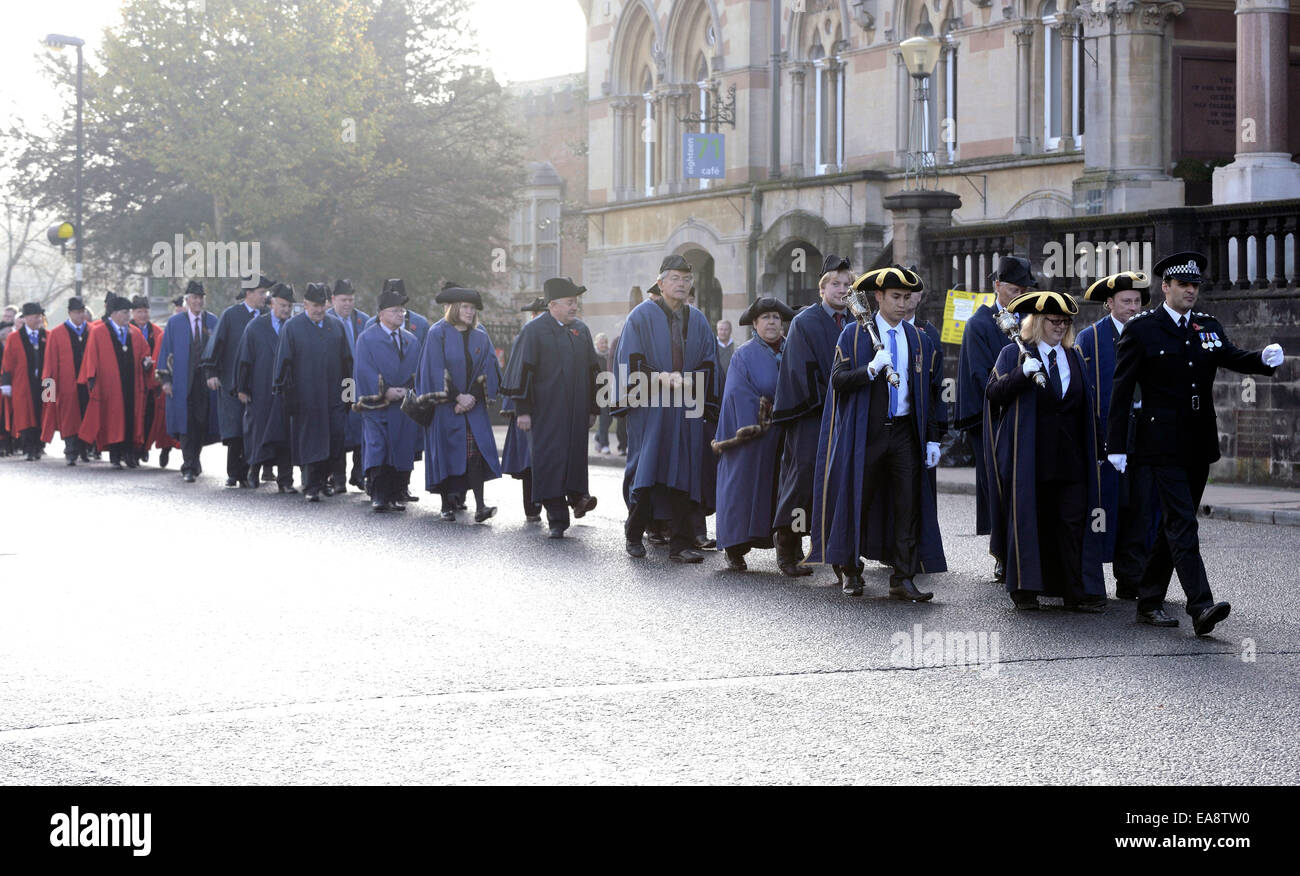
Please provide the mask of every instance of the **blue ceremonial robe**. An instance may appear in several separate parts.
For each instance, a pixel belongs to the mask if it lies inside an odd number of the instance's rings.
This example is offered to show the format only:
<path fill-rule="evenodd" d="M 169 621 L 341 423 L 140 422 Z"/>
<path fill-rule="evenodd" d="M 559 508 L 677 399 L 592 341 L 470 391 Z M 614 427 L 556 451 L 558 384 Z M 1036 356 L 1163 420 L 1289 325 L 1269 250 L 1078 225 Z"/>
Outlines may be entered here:
<path fill-rule="evenodd" d="M 705 453 L 711 453 L 707 443 L 705 417 L 716 419 L 718 392 L 717 342 L 708 320 L 700 310 L 685 304 L 682 378 L 703 386 L 705 397 L 692 399 L 702 416 L 687 417 L 685 405 L 650 406 L 648 400 L 663 398 L 660 390 L 652 387 L 649 379 L 637 380 L 645 390 L 645 400 L 639 404 L 627 394 L 634 372 L 666 374 L 673 372 L 672 344 L 668 318 L 663 308 L 653 300 L 645 300 L 629 314 L 620 337 L 617 366 L 619 410 L 626 410 L 629 444 L 626 468 L 625 498 L 633 502 L 638 492 L 658 485 L 686 493 L 693 502 L 708 504 L 711 478 L 705 467 Z M 656 519 L 666 519 L 666 509 L 656 509 Z"/>
<path fill-rule="evenodd" d="M 244 406 L 238 399 L 235 392 L 236 362 L 239 343 L 246 328 L 255 318 L 255 314 L 246 307 L 244 302 L 237 302 L 224 310 L 219 320 L 216 331 L 212 334 L 204 351 L 203 362 L 208 377 L 217 376 L 221 382 L 221 387 L 217 391 L 218 409 L 221 439 L 224 443 L 237 438 L 242 439 L 244 432 Z"/>
<path fill-rule="evenodd" d="M 272 317 L 269 311 L 253 320 L 244 331 L 237 349 L 234 385 L 235 392 L 247 395 L 250 400 L 244 407 L 243 430 L 245 458 L 250 466 L 275 461 L 277 448 L 289 446 L 289 423 L 284 410 L 282 397 L 272 391 L 279 339 L 274 327 Z M 283 333 L 287 320 L 280 326 Z"/>
<path fill-rule="evenodd" d="M 457 329 L 444 319 L 432 325 L 423 347 L 416 379 L 416 389 L 419 394 L 448 392 L 449 401 L 436 406 L 432 423 L 424 435 L 426 489 L 433 493 L 443 492 L 446 480 L 466 474 L 468 456 L 467 431 L 472 433 L 475 443 L 489 470 L 486 480 L 500 477 L 501 468 L 486 402 L 499 394 L 500 373 L 494 347 L 486 331 L 480 325 L 469 331 L 469 360 L 465 354 L 465 340 Z M 455 414 L 455 396 L 462 393 L 475 395 L 479 402 L 466 414 Z"/>
<path fill-rule="evenodd" d="M 414 376 L 420 361 L 420 346 L 414 334 L 400 329 L 403 349 L 400 356 L 389 331 L 383 325 L 376 325 L 363 331 L 356 341 L 354 373 L 357 398 L 378 394 L 381 374 L 388 388 L 403 387 L 414 389 Z M 366 471 L 384 464 L 404 473 L 412 470 L 416 451 L 422 439 L 420 426 L 400 410 L 400 402 L 391 402 L 383 410 L 362 410 L 359 415 L 362 422 L 362 466 Z"/>
<path fill-rule="evenodd" d="M 1005 561 L 1007 592 L 1024 591 L 1060 596 L 1059 581 L 1043 581 L 1037 524 L 1036 441 L 1037 386 L 1031 386 L 1029 390 L 1019 393 L 1003 411 L 986 398 L 984 420 L 985 459 L 993 478 L 990 493 L 991 523 L 990 554 Z M 1104 598 L 1106 594 L 1101 557 L 1103 541 L 1100 533 L 1093 532 L 1091 513 L 1084 520 L 1082 553 L 1084 590 L 1087 594 Z M 1084 378 L 1085 407 L 1094 428 L 1085 430 L 1085 461 L 1087 509 L 1100 507 L 1098 440 L 1091 416 L 1097 407 L 1092 387 Z M 994 381 L 1020 368 L 1020 350 L 1014 345 L 1001 350 L 989 379 Z M 1084 362 L 1076 347 L 1070 350 L 1071 380 L 1083 378 Z"/>
<path fill-rule="evenodd" d="M 174 437 L 188 434 L 188 399 L 193 371 L 200 368 L 200 361 L 191 361 L 191 314 L 186 310 L 172 316 L 166 324 L 156 369 L 157 376 L 161 379 L 165 376 L 172 382 L 172 392 L 165 402 L 167 432 Z M 217 394 L 205 388 L 210 398 L 207 435 L 204 444 L 210 444 L 221 440 Z M 218 325 L 217 316 L 204 311 L 203 322 L 206 332 L 215 333 Z"/>
<path fill-rule="evenodd" d="M 966 324 L 960 349 L 957 391 L 957 408 L 953 427 L 968 434 L 974 451 L 977 486 L 976 534 L 989 534 L 991 526 L 989 485 L 992 479 L 991 471 L 980 461 L 989 457 L 983 445 L 984 430 L 981 425 L 984 414 L 984 398 L 990 372 L 1001 350 L 1014 342 L 995 324 L 996 308 L 981 304 Z"/>
<path fill-rule="evenodd" d="M 349 350 L 355 357 L 355 348 L 358 337 L 366 327 L 370 317 L 358 309 L 354 309 L 350 317 L 346 320 L 339 316 L 332 307 L 327 309 L 326 314 L 339 322 L 344 328 L 344 333 L 349 345 Z M 362 443 L 362 427 L 360 415 L 348 408 L 344 442 L 345 450 L 355 450 L 360 448 Z"/>
<path fill-rule="evenodd" d="M 564 326 L 547 312 L 525 325 L 512 349 L 503 382 L 503 394 L 511 398 L 515 412 L 532 416 L 532 428 L 526 435 L 530 460 L 537 459 L 540 463 L 532 472 L 531 496 L 535 502 L 589 493 L 587 441 L 590 417 L 599 413 L 595 401 L 596 375 L 601 369 L 588 327 L 578 319 Z"/>
<path fill-rule="evenodd" d="M 802 526 L 799 535 L 806 534 L 811 512 L 814 470 L 816 466 L 823 405 L 826 398 L 835 348 L 841 330 L 819 302 L 798 312 L 791 322 L 782 357 L 774 401 L 773 421 L 784 431 L 777 503 L 772 524 L 773 529 L 793 524 L 797 509 L 801 512 Z"/>
<path fill-rule="evenodd" d="M 773 546 L 771 524 L 776 498 L 781 432 L 780 427 L 770 426 L 765 432 L 740 444 L 723 449 L 717 463 L 717 506 L 716 539 L 720 548 L 744 546 L 769 548 Z M 719 443 L 735 439 L 737 430 L 759 424 L 760 398 L 770 401 L 775 397 L 782 356 L 756 335 L 737 349 L 731 358 L 721 403 L 716 435 Z"/>
<path fill-rule="evenodd" d="M 352 356 L 341 323 L 326 316 L 319 327 L 304 312 L 290 319 L 281 330 L 272 389 L 282 396 L 284 408 L 289 417 L 290 434 L 293 463 L 300 466 L 319 463 L 334 457 L 342 448 L 347 412 L 352 400 L 345 381 L 352 376 Z"/>
<path fill-rule="evenodd" d="M 892 539 L 892 510 L 886 493 L 878 490 L 867 507 L 870 484 L 866 483 L 864 450 L 867 442 L 870 407 L 870 386 L 839 394 L 831 386 L 822 417 L 811 520 L 811 549 L 805 564 L 827 563 L 844 566 L 856 566 L 860 556 L 889 564 L 888 546 Z M 942 374 L 929 373 L 934 352 L 931 341 L 909 323 L 900 323 L 908 343 L 910 371 L 908 385 L 913 422 L 923 464 L 925 444 L 932 439 L 932 401 L 942 389 Z M 937 502 L 922 463 L 917 479 L 921 521 L 918 550 L 921 573 L 946 572 L 947 568 L 937 517 Z M 847 368 L 865 367 L 875 355 L 870 336 L 856 321 L 846 326 L 835 349 L 836 361 L 844 361 Z"/>

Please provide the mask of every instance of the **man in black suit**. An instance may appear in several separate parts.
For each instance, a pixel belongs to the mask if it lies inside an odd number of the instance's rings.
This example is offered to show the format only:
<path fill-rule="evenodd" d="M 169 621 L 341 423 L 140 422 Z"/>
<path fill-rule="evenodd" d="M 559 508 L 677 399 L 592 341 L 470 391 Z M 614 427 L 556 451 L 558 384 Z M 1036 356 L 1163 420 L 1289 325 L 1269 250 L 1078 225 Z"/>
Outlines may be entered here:
<path fill-rule="evenodd" d="M 1161 277 L 1165 304 L 1132 317 L 1119 341 L 1108 423 L 1108 460 L 1122 474 L 1127 466 L 1127 418 L 1136 385 L 1141 389 L 1143 407 L 1138 418 L 1132 461 L 1149 466 L 1163 513 L 1161 531 L 1139 582 L 1138 621 L 1158 626 L 1174 627 L 1179 622 L 1165 613 L 1162 603 L 1174 569 L 1187 596 L 1187 608 L 1197 636 L 1209 634 L 1230 612 L 1230 603 L 1214 601 L 1200 552 L 1196 514 L 1207 479 L 1209 465 L 1220 458 L 1217 424 L 1212 394 L 1217 368 L 1224 367 L 1239 373 L 1271 375 L 1283 360 L 1283 349 L 1274 343 L 1257 352 L 1239 349 L 1228 340 L 1221 324 L 1209 314 L 1193 311 L 1207 258 L 1198 252 L 1183 252 L 1165 257 L 1154 266 L 1153 274 Z"/>

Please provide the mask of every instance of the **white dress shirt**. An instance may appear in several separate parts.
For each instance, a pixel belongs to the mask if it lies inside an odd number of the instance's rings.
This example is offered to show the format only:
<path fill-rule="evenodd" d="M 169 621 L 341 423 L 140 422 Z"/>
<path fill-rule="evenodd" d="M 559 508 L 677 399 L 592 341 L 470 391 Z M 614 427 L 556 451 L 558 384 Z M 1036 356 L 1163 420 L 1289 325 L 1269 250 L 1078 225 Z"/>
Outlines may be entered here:
<path fill-rule="evenodd" d="M 894 364 L 895 371 L 899 374 L 900 382 L 897 392 L 896 416 L 903 416 L 910 413 L 909 380 L 909 347 L 905 330 L 901 321 L 896 327 L 890 326 L 878 312 L 875 316 L 877 331 L 887 353 L 891 351 L 890 338 L 890 331 L 896 332 L 897 360 Z"/>
<path fill-rule="evenodd" d="M 1045 376 L 1048 376 L 1050 384 L 1050 366 L 1048 356 L 1050 351 L 1056 350 L 1056 366 L 1060 375 L 1062 398 L 1067 393 L 1070 384 L 1071 370 L 1064 348 L 1060 346 L 1052 346 L 1043 341 L 1038 341 L 1038 349 Z"/>
<path fill-rule="evenodd" d="M 1122 335 L 1126 324 L 1119 321 L 1112 315 L 1110 318 L 1114 326 L 1117 336 Z"/>

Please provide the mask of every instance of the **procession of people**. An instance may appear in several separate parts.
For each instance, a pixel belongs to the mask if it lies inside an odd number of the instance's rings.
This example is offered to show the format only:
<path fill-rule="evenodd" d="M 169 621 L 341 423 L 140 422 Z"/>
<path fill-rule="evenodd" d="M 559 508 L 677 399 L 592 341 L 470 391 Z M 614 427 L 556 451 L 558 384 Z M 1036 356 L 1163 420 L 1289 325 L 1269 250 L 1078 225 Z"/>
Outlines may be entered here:
<path fill-rule="evenodd" d="M 1104 564 L 1111 563 L 1117 599 L 1136 600 L 1136 620 L 1159 627 L 1178 626 L 1163 602 L 1176 571 L 1195 634 L 1206 635 L 1229 615 L 1230 603 L 1215 600 L 1199 547 L 1196 511 L 1219 446 L 1212 390 L 1217 369 L 1270 376 L 1284 360 L 1280 346 L 1239 350 L 1212 316 L 1194 309 L 1206 257 L 1185 251 L 1160 259 L 1151 275 L 1132 270 L 1096 279 L 1079 297 L 1103 305 L 1105 316 L 1076 332 L 1079 300 L 1067 292 L 1040 288 L 1028 258 L 1004 255 L 993 276 L 995 299 L 968 319 L 958 361 L 955 413 L 945 400 L 944 353 L 937 328 L 915 317 L 926 286 L 916 269 L 895 265 L 854 276 L 849 260 L 830 254 L 821 267 L 818 302 L 797 312 L 778 298 L 758 297 L 736 320 L 752 337 L 734 340 L 729 319 L 713 324 L 692 303 L 693 268 L 681 255 L 670 255 L 613 340 L 593 334 L 579 316 L 584 288 L 565 278 L 548 278 L 503 367 L 480 318 L 481 293 L 450 281 L 435 296 L 443 317 L 433 322 L 411 311 L 403 279 L 385 280 L 372 317 L 359 310 L 352 281 L 306 284 L 299 314 L 295 287 L 258 274 L 244 279 L 239 299 L 218 317 L 206 310 L 203 284 L 191 280 L 163 329 L 148 321 L 148 299 L 107 295 L 103 319 L 92 322 L 81 298 L 69 300 L 67 321 L 47 331 L 41 305 L 23 304 L 0 357 L 0 436 L 29 461 L 39 460 L 57 431 L 69 467 L 107 455 L 112 468 L 137 468 L 157 448 L 161 467 L 179 447 L 185 483 L 197 480 L 203 448 L 220 440 L 226 447 L 226 487 L 253 490 L 265 483 L 315 504 L 352 486 L 366 490 L 374 514 L 406 511 L 416 461 L 423 463 L 425 491 L 440 497 L 439 519 L 454 522 L 472 494 L 475 525 L 495 517 L 484 487 L 505 472 L 521 482 L 524 515 L 557 540 L 598 504 L 589 484 L 587 441 L 599 418 L 598 452 L 608 454 L 609 418 L 617 418 L 625 463 L 623 532 L 627 556 L 640 561 L 650 544 L 666 544 L 673 563 L 700 564 L 717 544 L 729 572 L 746 572 L 751 551 L 773 550 L 780 573 L 801 578 L 828 564 L 847 598 L 866 593 L 868 559 L 888 570 L 887 598 L 919 604 L 936 598 L 918 579 L 948 571 L 938 511 L 936 471 L 949 425 L 969 436 L 976 468 L 976 534 L 987 536 L 993 571 L 1017 611 L 1040 609 L 1042 597 L 1057 597 L 1068 611 L 1096 613 L 1108 604 Z M 510 422 L 499 454 L 488 408 L 494 399 Z M 1159 281 L 1163 302 L 1145 311 Z M 714 514 L 716 542 L 706 534 Z"/>

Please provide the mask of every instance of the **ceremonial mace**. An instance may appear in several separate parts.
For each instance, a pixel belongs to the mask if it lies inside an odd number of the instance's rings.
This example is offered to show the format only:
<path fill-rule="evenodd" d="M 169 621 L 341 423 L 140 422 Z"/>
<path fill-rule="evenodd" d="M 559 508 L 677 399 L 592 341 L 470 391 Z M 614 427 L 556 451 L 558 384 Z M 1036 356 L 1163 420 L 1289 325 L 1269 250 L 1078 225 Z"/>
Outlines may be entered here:
<path fill-rule="evenodd" d="M 1029 351 L 1019 333 L 1019 324 L 1014 314 L 1005 308 L 1000 311 L 995 320 L 998 327 L 1010 338 L 1016 343 L 1022 355 L 1027 355 Z M 1046 389 L 1047 385 L 1047 379 L 1044 371 L 1040 370 L 1033 373 L 1032 378 L 1039 388 Z"/>
<path fill-rule="evenodd" d="M 867 293 L 859 291 L 850 294 L 846 302 L 847 308 L 851 314 L 858 322 L 860 326 L 868 332 L 875 352 L 884 351 L 884 346 L 877 333 L 873 314 L 869 303 L 866 297 Z M 890 385 L 896 388 L 900 387 L 901 379 L 891 364 L 885 364 L 883 371 Z"/>

